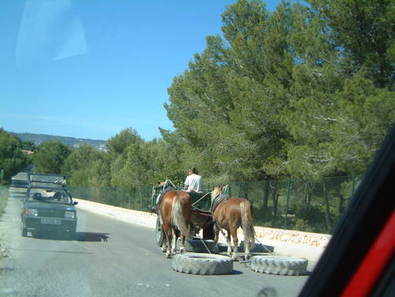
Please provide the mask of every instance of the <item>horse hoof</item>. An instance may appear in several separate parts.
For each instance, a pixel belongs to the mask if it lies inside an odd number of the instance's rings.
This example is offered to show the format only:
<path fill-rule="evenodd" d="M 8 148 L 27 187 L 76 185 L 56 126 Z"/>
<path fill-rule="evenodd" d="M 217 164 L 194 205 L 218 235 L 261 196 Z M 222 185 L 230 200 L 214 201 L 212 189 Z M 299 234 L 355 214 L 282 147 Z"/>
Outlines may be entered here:
<path fill-rule="evenodd" d="M 185 248 L 180 248 L 180 253 L 182 254 L 186 252 Z"/>

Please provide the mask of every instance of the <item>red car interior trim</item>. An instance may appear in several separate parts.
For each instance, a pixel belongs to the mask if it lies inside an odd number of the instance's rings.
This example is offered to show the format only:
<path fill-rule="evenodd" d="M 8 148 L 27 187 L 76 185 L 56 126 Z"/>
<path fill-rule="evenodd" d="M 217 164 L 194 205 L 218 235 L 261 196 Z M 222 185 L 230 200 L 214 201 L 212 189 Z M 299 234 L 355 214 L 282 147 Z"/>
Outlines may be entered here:
<path fill-rule="evenodd" d="M 372 246 L 364 258 L 355 274 L 353 276 L 341 296 L 344 297 L 362 297 L 369 296 L 373 287 L 388 263 L 389 263 L 395 252 L 395 211 L 393 211 L 389 219 Z"/>

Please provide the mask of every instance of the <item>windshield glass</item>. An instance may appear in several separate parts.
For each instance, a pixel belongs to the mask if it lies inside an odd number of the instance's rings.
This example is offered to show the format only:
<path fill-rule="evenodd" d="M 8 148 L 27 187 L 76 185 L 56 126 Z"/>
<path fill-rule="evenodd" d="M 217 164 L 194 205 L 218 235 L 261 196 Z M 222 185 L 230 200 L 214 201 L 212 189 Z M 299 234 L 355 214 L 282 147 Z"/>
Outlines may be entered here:
<path fill-rule="evenodd" d="M 71 198 L 67 192 L 63 190 L 55 189 L 31 189 L 28 199 L 30 201 L 40 201 L 50 203 L 68 204 L 72 203 Z"/>
<path fill-rule="evenodd" d="M 12 186 L 27 186 L 28 182 L 27 184 L 27 181 L 21 180 L 12 180 L 11 185 Z"/>
<path fill-rule="evenodd" d="M 262 296 L 295 297 L 315 268 L 362 182 L 365 173 L 395 120 L 395 80 L 394 1 L 356 0 L 199 0 L 0 0 L 0 192 L 9 195 L 6 203 L 0 194 L 0 245 L 8 245 L 15 269 L 3 270 L 0 248 L 0 289 L 0 295 L 53 297 L 74 296 L 90 297 L 159 296 L 179 297 Z M 30 188 L 18 188 L 19 182 L 27 177 Z M 24 210 L 25 200 L 39 208 Z M 168 198 L 175 189 L 182 199 Z M 212 259 L 201 261 L 201 253 Z"/>

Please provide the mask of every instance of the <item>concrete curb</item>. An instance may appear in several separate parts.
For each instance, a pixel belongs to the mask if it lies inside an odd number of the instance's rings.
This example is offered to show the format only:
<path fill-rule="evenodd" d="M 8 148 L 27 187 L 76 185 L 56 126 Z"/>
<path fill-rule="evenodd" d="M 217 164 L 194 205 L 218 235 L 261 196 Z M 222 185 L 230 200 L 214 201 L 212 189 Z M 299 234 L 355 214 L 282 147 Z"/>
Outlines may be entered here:
<path fill-rule="evenodd" d="M 279 229 L 257 226 L 255 226 L 256 237 L 258 242 L 268 245 L 274 246 L 275 253 L 280 255 L 298 257 L 307 259 L 311 261 L 317 261 L 331 238 L 329 234 L 323 234 Z M 81 199 L 73 199 L 78 202 L 77 208 L 116 219 L 124 222 L 138 225 L 153 229 L 156 223 L 156 214 L 146 212 L 127 209 L 90 201 Z M 243 240 L 242 230 L 240 228 L 238 234 L 240 240 Z M 225 239 L 221 234 L 219 241 L 225 243 Z"/>

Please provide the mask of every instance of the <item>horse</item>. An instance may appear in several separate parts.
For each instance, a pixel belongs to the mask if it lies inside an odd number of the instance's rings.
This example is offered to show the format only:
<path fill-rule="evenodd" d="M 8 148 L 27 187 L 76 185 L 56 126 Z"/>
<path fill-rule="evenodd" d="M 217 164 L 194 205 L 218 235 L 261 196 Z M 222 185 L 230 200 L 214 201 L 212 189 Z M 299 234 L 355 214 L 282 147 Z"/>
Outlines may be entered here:
<path fill-rule="evenodd" d="M 212 206 L 211 210 L 213 215 L 214 223 L 214 230 L 215 236 L 214 240 L 217 245 L 218 242 L 219 232 L 223 229 L 227 231 L 227 236 L 226 236 L 228 248 L 228 255 L 235 259 L 238 246 L 237 229 L 241 226 L 244 236 L 245 257 L 246 261 L 250 256 L 250 250 L 255 246 L 255 231 L 253 225 L 253 221 L 251 208 L 251 204 L 246 198 L 229 198 L 221 197 L 223 190 L 223 186 L 216 186 L 211 193 L 211 198 Z M 233 239 L 233 248 L 231 244 L 231 239 Z"/>
<path fill-rule="evenodd" d="M 185 249 L 185 239 L 192 237 L 191 227 L 192 223 L 191 219 L 192 207 L 192 203 L 190 195 L 187 192 L 175 190 L 169 190 L 160 199 L 158 207 L 158 215 L 166 238 L 164 250 L 166 250 L 166 257 L 169 258 L 177 251 L 177 238 L 181 237 L 182 246 L 180 248 L 181 254 Z M 174 241 L 172 246 L 173 239 Z"/>
<path fill-rule="evenodd" d="M 181 236 L 182 246 L 179 251 L 182 252 L 185 250 L 185 240 L 197 234 L 203 228 L 203 239 L 214 239 L 214 223 L 212 215 L 210 212 L 203 211 L 192 207 L 192 199 L 188 193 L 183 191 L 177 191 L 172 183 L 168 181 L 158 183 L 158 187 L 162 187 L 162 193 L 158 195 L 157 200 L 158 206 L 157 213 L 162 225 L 162 231 L 164 234 L 166 239 L 165 244 L 162 248 L 162 252 L 166 252 L 166 256 L 169 257 L 177 250 L 177 239 Z M 172 239 L 174 239 L 173 249 L 171 248 Z M 172 215 L 168 215 L 170 211 Z M 183 208 L 179 206 L 183 205 Z"/>
<path fill-rule="evenodd" d="M 211 212 L 202 211 L 202 210 L 193 208 L 192 211 L 191 215 L 192 227 L 194 231 L 194 235 L 196 235 L 202 228 L 203 230 L 203 239 L 206 240 L 214 239 L 215 236 L 214 231 L 214 221 Z"/>

